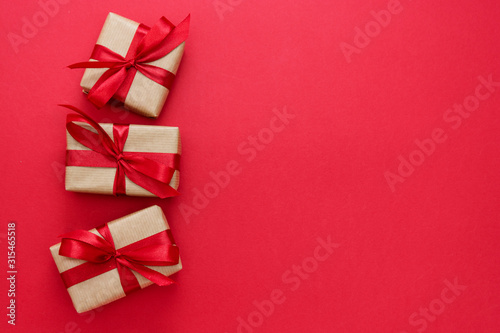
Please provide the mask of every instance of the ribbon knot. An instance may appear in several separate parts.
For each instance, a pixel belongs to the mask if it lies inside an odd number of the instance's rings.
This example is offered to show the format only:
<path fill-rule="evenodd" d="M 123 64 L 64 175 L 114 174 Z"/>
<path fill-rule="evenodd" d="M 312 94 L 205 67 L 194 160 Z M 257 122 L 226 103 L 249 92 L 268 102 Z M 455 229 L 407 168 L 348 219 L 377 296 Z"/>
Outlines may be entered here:
<path fill-rule="evenodd" d="M 131 68 L 132 67 L 133 67 L 137 68 L 136 59 L 134 58 L 131 59 L 126 62 L 125 67 L 127 70 Z"/>
<path fill-rule="evenodd" d="M 114 95 L 124 102 L 137 70 L 141 73 L 153 81 L 170 90 L 175 74 L 163 68 L 148 64 L 165 56 L 171 52 L 187 39 L 189 31 L 190 16 L 188 15 L 179 25 L 175 26 L 163 16 L 151 29 L 141 24 L 137 31 L 125 57 L 100 44 L 96 44 L 90 58 L 98 61 L 89 61 L 72 64 L 68 68 L 109 68 L 100 77 L 88 93 L 89 100 L 99 108 L 103 107 Z M 130 70 L 133 66 L 136 70 Z"/>
<path fill-rule="evenodd" d="M 123 153 L 120 152 L 117 156 L 116 154 L 116 158 L 117 162 L 121 162 L 119 161 L 123 160 L 124 156 Z"/>
<path fill-rule="evenodd" d="M 109 226 L 106 224 L 96 228 L 100 236 L 85 230 L 77 230 L 63 235 L 58 255 L 88 261 L 82 264 L 62 272 L 61 276 L 67 288 L 86 280 L 116 268 L 120 277 L 120 282 L 126 295 L 141 288 L 137 279 L 131 270 L 135 271 L 152 282 L 161 286 L 168 285 L 174 283 L 170 278 L 146 266 L 172 266 L 179 263 L 179 251 L 173 240 L 171 234 L 168 229 L 116 250 Z"/>
<path fill-rule="evenodd" d="M 170 186 L 170 182 L 177 167 L 178 159 L 174 159 L 169 163 L 160 162 L 144 156 L 144 154 L 133 152 L 127 152 L 126 159 L 123 153 L 124 146 L 128 136 L 129 130 L 129 125 L 125 125 L 113 124 L 113 141 L 100 125 L 83 112 L 75 107 L 70 105 L 59 105 L 74 111 L 79 114 L 70 114 L 67 116 L 66 127 L 72 137 L 81 144 L 100 155 L 106 160 L 116 161 L 116 171 L 113 189 L 113 195 L 126 195 L 126 176 L 133 182 L 159 197 L 164 198 L 178 195 L 178 192 Z M 76 124 L 75 122 L 83 122 L 91 126 L 97 133 Z M 84 154 L 81 150 L 76 152 L 80 152 L 76 154 Z M 100 166 L 95 164 L 93 166 Z"/>

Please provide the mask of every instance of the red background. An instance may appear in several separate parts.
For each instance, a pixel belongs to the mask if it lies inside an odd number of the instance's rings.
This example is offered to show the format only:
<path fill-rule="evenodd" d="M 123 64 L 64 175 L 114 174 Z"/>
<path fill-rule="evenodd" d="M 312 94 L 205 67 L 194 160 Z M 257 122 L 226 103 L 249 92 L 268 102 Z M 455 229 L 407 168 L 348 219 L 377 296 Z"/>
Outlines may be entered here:
<path fill-rule="evenodd" d="M 376 29 L 371 12 L 386 9 L 390 1 L 255 1 L 221 0 L 227 10 L 219 15 L 212 0 L 196 1 L 91 1 L 75 0 L 59 5 L 59 11 L 45 22 L 41 16 L 38 31 L 15 46 L 8 37 L 23 36 L 24 17 L 31 24 L 42 8 L 38 2 L 24 0 L 0 4 L 1 40 L 1 190 L 0 268 L 6 273 L 8 221 L 17 221 L 17 254 L 16 327 L 7 326 L 7 280 L 0 282 L 2 327 L 21 332 L 238 332 L 238 317 L 254 320 L 254 332 L 500 332 L 499 255 L 499 123 L 500 87 L 454 130 L 443 118 L 449 108 L 475 92 L 479 75 L 500 82 L 499 49 L 499 1 L 401 1 L 402 10 L 380 31 L 371 31 L 371 42 L 347 61 L 340 43 L 354 44 L 355 27 Z M 154 204 L 162 206 L 181 250 L 184 269 L 174 276 L 179 285 L 162 288 L 153 286 L 82 316 L 75 312 L 48 250 L 62 233 L 75 229 L 87 229 Z M 180 197 L 166 200 L 130 197 L 122 198 L 66 192 L 64 188 L 65 113 L 58 103 L 74 103 L 100 121 L 179 126 L 183 144 Z M 163 14 L 176 24 L 191 12 L 191 32 L 175 84 L 159 120 L 147 119 L 112 106 L 96 111 L 78 88 L 82 70 L 68 70 L 65 66 L 88 58 L 107 14 L 111 11 L 151 26 Z M 407 159 L 417 147 L 414 141 L 430 138 L 434 128 L 442 128 L 448 140 L 435 146 L 435 151 L 391 192 L 384 173 L 398 173 L 399 155 Z M 221 172 L 232 159 L 239 163 L 240 173 L 197 213 L 185 218 L 180 211 L 181 203 L 193 207 L 194 193 L 212 181 L 209 172 Z M 253 136 L 266 134 L 274 111 L 285 109 L 296 116 L 249 161 L 237 148 Z M 256 314 L 254 302 L 268 300 L 273 290 L 281 290 L 285 299 L 269 317 Z M 309 260 L 318 245 L 317 237 L 340 244 L 325 261 Z M 288 270 L 303 263 L 311 272 L 302 280 Z M 446 281 L 466 286 L 454 299 Z M 418 311 L 431 305 L 438 314 L 426 319 Z M 445 305 L 442 294 L 454 300 Z"/>

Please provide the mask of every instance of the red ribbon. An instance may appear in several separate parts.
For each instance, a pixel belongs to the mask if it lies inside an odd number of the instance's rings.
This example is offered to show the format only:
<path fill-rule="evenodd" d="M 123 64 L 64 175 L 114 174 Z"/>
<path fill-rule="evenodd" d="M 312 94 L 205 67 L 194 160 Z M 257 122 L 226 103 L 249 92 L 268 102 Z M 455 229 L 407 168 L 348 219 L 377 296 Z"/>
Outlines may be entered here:
<path fill-rule="evenodd" d="M 104 46 L 96 44 L 92 53 L 91 58 L 99 61 L 90 61 L 71 64 L 68 68 L 109 68 L 98 80 L 89 92 L 88 99 L 99 108 L 103 107 L 116 93 L 124 101 L 137 70 L 150 79 L 170 90 L 175 74 L 162 68 L 151 65 L 147 63 L 157 60 L 165 56 L 187 39 L 189 31 L 190 15 L 188 15 L 179 25 L 175 26 L 163 16 L 149 31 L 147 27 L 141 24 L 136 33 L 125 58 Z"/>
<path fill-rule="evenodd" d="M 125 175 L 133 182 L 161 198 L 175 196 L 179 194 L 170 184 L 174 171 L 178 168 L 180 156 L 176 154 L 152 153 L 124 152 L 123 149 L 128 136 L 129 126 L 125 125 L 113 124 L 113 132 L 114 142 L 100 125 L 83 112 L 72 105 L 59 105 L 75 111 L 79 114 L 67 114 L 66 127 L 71 136 L 77 141 L 93 151 L 77 150 L 68 150 L 66 165 L 73 166 L 106 167 L 117 167 L 114 182 L 113 195 L 126 195 Z M 93 127 L 97 133 L 79 126 L 73 122 L 83 122 Z"/>
<path fill-rule="evenodd" d="M 116 250 L 113 239 L 107 224 L 96 228 L 102 238 L 86 230 L 77 230 L 63 235 L 58 255 L 83 260 L 87 262 L 60 273 L 67 288 L 104 273 L 117 268 L 121 284 L 126 295 L 141 288 L 137 279 L 132 272 L 132 270 L 138 273 L 157 285 L 164 286 L 174 283 L 170 278 L 156 271 L 145 266 L 171 266 L 179 263 L 179 250 L 174 241 L 169 229 L 158 233 Z"/>

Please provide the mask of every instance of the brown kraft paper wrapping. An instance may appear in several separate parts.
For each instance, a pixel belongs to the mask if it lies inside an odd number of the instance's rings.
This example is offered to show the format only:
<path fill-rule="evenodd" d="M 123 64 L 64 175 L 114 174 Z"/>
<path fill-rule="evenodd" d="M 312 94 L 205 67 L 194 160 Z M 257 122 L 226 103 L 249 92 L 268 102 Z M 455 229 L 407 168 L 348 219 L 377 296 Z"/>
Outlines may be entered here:
<path fill-rule="evenodd" d="M 133 124 L 129 126 L 129 133 L 123 151 L 126 152 L 143 152 L 162 153 L 181 154 L 181 143 L 178 127 L 155 126 L 149 125 L 135 125 Z M 66 190 L 77 192 L 104 194 L 113 195 L 113 186 L 116 172 L 116 168 L 97 167 L 66 166 L 65 183 Z M 126 176 L 126 195 L 131 196 L 151 196 L 156 197 L 151 192 L 134 183 Z M 76 140 L 66 130 L 67 144 L 67 150 L 90 150 Z M 170 183 L 171 188 L 177 189 L 179 185 L 179 170 L 175 170 Z M 105 123 L 99 123 L 106 132 L 113 140 L 113 124 Z M 91 129 L 90 125 L 78 122 L 77 124 L 87 129 Z"/>
<path fill-rule="evenodd" d="M 132 84 L 124 102 L 124 107 L 143 116 L 156 118 L 159 116 L 169 92 L 168 89 L 148 78 L 137 70 Z M 139 23 L 123 17 L 114 13 L 109 13 L 96 43 L 108 48 L 121 56 L 125 57 L 139 24 Z M 171 52 L 165 56 L 157 60 L 147 63 L 155 66 L 160 67 L 176 74 L 184 51 L 185 41 Z M 84 92 L 88 92 L 107 69 L 98 68 L 94 69 L 88 67 L 85 71 L 80 84 Z"/>
<path fill-rule="evenodd" d="M 160 207 L 155 205 L 110 222 L 108 224 L 116 248 L 118 249 L 165 230 L 169 229 L 167 221 Z M 117 268 L 74 285 L 67 289 L 75 308 L 78 314 L 104 305 L 126 296 L 121 285 Z M 61 243 L 60 243 L 49 248 L 60 273 L 86 262 L 82 260 L 65 257 L 58 254 Z M 172 266 L 145 266 L 168 276 L 174 274 L 182 269 L 182 265 L 179 257 L 179 264 Z M 154 283 L 132 270 L 142 289 Z M 90 230 L 90 232 L 100 236 L 96 229 Z"/>

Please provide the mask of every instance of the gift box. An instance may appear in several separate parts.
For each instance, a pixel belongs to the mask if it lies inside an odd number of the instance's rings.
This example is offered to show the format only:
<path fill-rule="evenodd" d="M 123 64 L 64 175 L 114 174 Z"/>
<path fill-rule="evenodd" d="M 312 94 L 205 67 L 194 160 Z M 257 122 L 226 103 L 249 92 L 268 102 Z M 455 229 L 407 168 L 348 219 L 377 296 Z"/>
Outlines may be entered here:
<path fill-rule="evenodd" d="M 98 124 L 87 115 L 73 106 L 63 105 L 77 113 L 68 114 L 66 124 L 67 151 L 66 149 L 65 188 L 69 191 L 91 193 L 136 196 L 155 196 L 164 198 L 178 195 L 177 189 L 179 185 L 179 168 L 181 149 L 179 129 L 175 127 L 144 125 Z"/>
<path fill-rule="evenodd" d="M 88 311 L 124 297 L 132 292 L 149 286 L 154 283 L 163 286 L 175 283 L 168 277 L 182 269 L 178 248 L 175 243 L 163 212 L 159 206 L 153 206 L 110 222 L 104 225 L 88 231 L 78 230 L 62 235 L 62 242 L 49 248 L 75 308 L 78 313 Z"/>
<path fill-rule="evenodd" d="M 98 107 L 102 107 L 112 97 L 124 103 L 125 108 L 144 116 L 156 118 L 160 113 L 168 95 L 182 57 L 189 28 L 189 16 L 176 26 L 163 17 L 151 28 L 123 17 L 114 13 L 109 13 L 90 58 L 90 61 L 71 65 L 70 68 L 86 68 L 81 83 L 84 92 L 88 93 L 89 100 Z"/>

